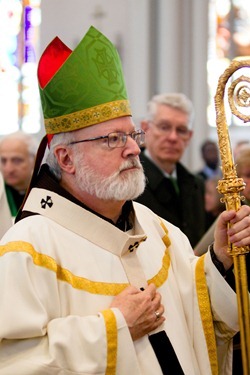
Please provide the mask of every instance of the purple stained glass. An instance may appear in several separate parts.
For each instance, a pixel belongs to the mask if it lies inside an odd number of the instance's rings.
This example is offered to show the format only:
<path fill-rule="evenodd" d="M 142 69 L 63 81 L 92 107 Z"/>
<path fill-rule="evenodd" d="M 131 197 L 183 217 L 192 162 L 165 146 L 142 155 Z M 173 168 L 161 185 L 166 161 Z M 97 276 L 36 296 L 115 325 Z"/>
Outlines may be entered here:
<path fill-rule="evenodd" d="M 24 61 L 25 63 L 30 62 L 35 63 L 36 61 L 36 56 L 35 52 L 34 39 L 35 29 L 33 25 L 32 24 L 32 16 L 33 8 L 30 6 L 26 6 L 24 9 Z"/>

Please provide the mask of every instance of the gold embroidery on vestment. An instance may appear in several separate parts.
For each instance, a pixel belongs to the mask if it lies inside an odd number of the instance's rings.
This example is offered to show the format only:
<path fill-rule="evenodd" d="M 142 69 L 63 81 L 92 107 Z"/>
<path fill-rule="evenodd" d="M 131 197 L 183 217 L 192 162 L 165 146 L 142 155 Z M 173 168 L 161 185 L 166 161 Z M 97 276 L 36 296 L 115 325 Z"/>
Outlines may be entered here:
<path fill-rule="evenodd" d="M 31 256 L 35 265 L 45 268 L 56 273 L 57 280 L 63 281 L 69 284 L 74 288 L 82 290 L 94 294 L 114 296 L 122 292 L 130 283 L 118 283 L 98 282 L 87 279 L 86 278 L 74 275 L 73 273 L 57 264 L 55 259 L 45 254 L 37 252 L 30 243 L 22 241 L 18 241 L 16 242 L 11 242 L 5 245 L 0 246 L 0 257 L 7 253 L 14 252 L 25 252 Z M 166 248 L 162 262 L 162 267 L 155 276 L 148 280 L 148 284 L 154 283 L 158 289 L 161 285 L 166 281 L 170 264 L 170 258 L 168 248 Z M 163 241 L 165 244 L 169 243 L 167 236 L 163 236 Z"/>
<path fill-rule="evenodd" d="M 206 341 L 209 357 L 211 369 L 213 375 L 218 375 L 218 363 L 216 345 L 215 335 L 212 315 L 211 308 L 207 286 L 206 282 L 206 278 L 204 268 L 204 264 L 205 254 L 198 259 L 195 270 L 196 284 L 197 293 L 198 301 L 202 323 Z"/>
<path fill-rule="evenodd" d="M 117 359 L 117 329 L 116 318 L 114 312 L 110 309 L 108 309 L 101 312 L 104 318 L 106 327 L 107 345 L 107 362 L 106 371 L 105 375 L 115 375 L 116 373 Z"/>

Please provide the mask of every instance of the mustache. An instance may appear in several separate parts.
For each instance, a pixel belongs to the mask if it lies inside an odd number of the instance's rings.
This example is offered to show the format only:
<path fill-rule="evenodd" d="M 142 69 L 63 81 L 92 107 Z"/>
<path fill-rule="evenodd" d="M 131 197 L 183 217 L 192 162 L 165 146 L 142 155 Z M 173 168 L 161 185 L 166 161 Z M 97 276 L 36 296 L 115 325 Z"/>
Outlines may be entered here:
<path fill-rule="evenodd" d="M 141 170 L 142 170 L 142 166 L 140 160 L 135 158 L 128 160 L 123 162 L 123 163 L 120 167 L 118 173 L 123 171 L 124 170 L 131 168 L 137 168 Z"/>

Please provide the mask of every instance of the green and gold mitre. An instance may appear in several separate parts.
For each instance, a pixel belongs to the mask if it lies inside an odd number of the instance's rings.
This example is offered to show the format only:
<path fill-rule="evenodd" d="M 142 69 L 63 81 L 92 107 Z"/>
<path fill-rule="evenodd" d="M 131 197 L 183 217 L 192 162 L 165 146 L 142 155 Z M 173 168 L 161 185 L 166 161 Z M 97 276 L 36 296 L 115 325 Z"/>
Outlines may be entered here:
<path fill-rule="evenodd" d="M 47 134 L 54 134 L 76 130 L 106 121 L 112 119 L 124 116 L 131 116 L 131 110 L 127 95 L 120 58 L 115 47 L 105 36 L 92 26 L 91 26 L 83 38 L 74 51 L 72 51 L 57 37 L 48 45 L 40 59 L 38 67 L 38 77 L 40 94 L 45 124 L 45 129 Z"/>

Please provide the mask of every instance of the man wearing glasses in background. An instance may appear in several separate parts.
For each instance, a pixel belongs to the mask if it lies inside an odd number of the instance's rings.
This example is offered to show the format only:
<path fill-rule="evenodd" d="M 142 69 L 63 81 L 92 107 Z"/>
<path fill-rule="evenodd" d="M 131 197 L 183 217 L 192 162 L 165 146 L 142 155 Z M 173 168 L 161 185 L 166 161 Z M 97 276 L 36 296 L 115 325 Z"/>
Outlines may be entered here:
<path fill-rule="evenodd" d="M 148 102 L 148 110 L 146 119 L 141 122 L 141 128 L 146 132 L 146 149 L 141 153 L 140 157 L 147 180 L 146 188 L 143 194 L 139 196 L 136 200 L 152 209 L 155 213 L 169 221 L 180 228 L 188 237 L 192 246 L 195 246 L 205 232 L 204 184 L 203 180 L 188 171 L 180 162 L 184 152 L 190 142 L 192 135 L 193 106 L 191 102 L 184 94 L 178 93 L 157 94 Z"/>

